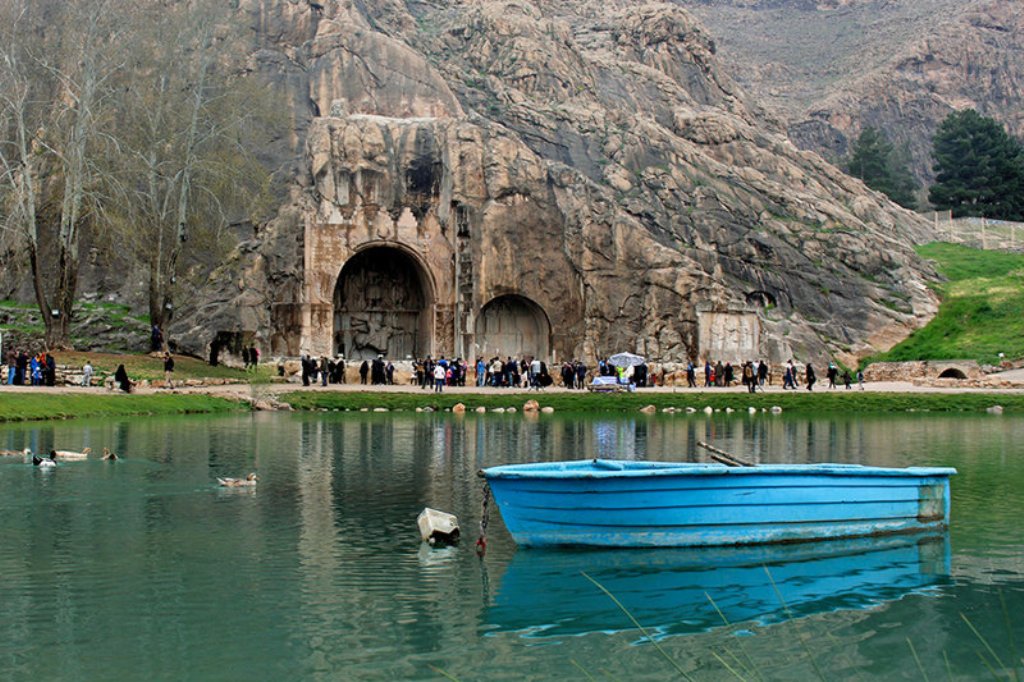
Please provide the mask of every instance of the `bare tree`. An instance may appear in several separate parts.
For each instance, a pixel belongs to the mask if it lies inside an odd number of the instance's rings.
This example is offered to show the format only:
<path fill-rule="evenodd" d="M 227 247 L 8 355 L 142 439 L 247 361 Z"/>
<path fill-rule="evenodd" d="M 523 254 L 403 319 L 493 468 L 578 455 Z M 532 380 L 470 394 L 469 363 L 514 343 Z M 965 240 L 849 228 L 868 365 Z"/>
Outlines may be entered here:
<path fill-rule="evenodd" d="M 125 74 L 118 134 L 121 154 L 117 158 L 119 222 L 137 256 L 148 265 L 149 311 L 152 324 L 162 328 L 171 320 L 181 288 L 179 280 L 184 262 L 197 253 L 186 246 L 200 244 L 199 251 L 217 243 L 223 227 L 247 212 L 246 206 L 267 186 L 268 171 L 256 162 L 253 150 L 253 133 L 266 126 L 272 107 L 266 92 L 257 90 L 252 83 L 224 68 L 217 29 L 225 19 L 213 4 L 204 9 L 179 7 L 177 12 L 165 6 L 141 17 L 130 49 L 134 67 Z"/>
<path fill-rule="evenodd" d="M 98 207 L 89 200 L 93 188 L 95 143 L 103 137 L 101 128 L 109 101 L 108 82 L 118 68 L 106 46 L 117 41 L 117 29 L 110 0 L 66 4 L 61 22 L 51 22 L 52 31 L 40 44 L 38 27 L 31 26 L 27 2 L 11 2 L 4 9 L 12 12 L 2 44 L 3 116 L 7 123 L 5 137 L 0 143 L 1 180 L 12 205 L 11 219 L 25 236 L 37 302 L 45 322 L 47 348 L 70 347 L 70 327 L 77 290 L 81 231 Z"/>

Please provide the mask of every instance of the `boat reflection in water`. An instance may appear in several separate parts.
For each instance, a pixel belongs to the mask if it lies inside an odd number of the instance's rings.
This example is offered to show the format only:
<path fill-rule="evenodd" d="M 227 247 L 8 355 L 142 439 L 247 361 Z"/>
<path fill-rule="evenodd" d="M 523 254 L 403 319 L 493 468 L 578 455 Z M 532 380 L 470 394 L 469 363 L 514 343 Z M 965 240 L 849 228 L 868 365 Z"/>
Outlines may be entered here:
<path fill-rule="evenodd" d="M 949 581 L 950 557 L 948 533 L 892 536 L 783 545 L 710 548 L 599 550 L 535 549 L 515 552 L 485 618 L 496 632 L 519 632 L 528 637 L 551 637 L 634 629 L 633 624 L 612 600 L 582 574 L 588 574 L 614 595 L 646 629 L 661 636 L 700 632 L 723 625 L 723 616 L 732 624 L 751 621 L 768 624 L 822 612 L 867 608 L 914 593 L 932 591 Z"/>

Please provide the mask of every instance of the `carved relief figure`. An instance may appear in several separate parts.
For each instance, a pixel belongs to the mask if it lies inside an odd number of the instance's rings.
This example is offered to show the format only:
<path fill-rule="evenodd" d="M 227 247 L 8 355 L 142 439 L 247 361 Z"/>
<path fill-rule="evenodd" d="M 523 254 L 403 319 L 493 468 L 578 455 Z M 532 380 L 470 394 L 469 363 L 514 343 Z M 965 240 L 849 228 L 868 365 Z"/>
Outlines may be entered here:
<path fill-rule="evenodd" d="M 338 349 L 344 348 L 347 357 L 353 359 L 372 358 L 382 354 L 390 358 L 416 357 L 427 345 L 424 339 L 420 344 L 421 318 L 425 305 L 425 298 L 415 263 L 407 256 L 393 249 L 377 248 L 360 253 L 349 260 L 342 270 L 335 293 L 335 344 Z"/>

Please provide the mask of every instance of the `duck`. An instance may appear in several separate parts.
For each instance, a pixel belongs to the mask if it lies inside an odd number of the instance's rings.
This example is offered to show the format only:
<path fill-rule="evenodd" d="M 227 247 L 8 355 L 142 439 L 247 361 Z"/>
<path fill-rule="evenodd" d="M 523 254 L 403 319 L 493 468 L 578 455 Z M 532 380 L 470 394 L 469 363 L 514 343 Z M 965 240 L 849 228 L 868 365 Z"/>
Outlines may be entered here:
<path fill-rule="evenodd" d="M 54 467 L 56 466 L 56 462 L 52 455 L 48 458 L 44 458 L 37 456 L 32 456 L 32 462 L 34 466 L 43 467 L 43 468 Z"/>
<path fill-rule="evenodd" d="M 217 480 L 220 485 L 226 487 L 243 487 L 256 486 L 259 477 L 254 472 L 247 475 L 245 479 L 227 478 L 222 478 L 218 477 Z"/>
<path fill-rule="evenodd" d="M 117 455 L 109 450 L 109 448 L 103 447 L 103 453 L 102 460 L 107 461 L 115 461 L 121 458 Z"/>
<path fill-rule="evenodd" d="M 66 460 L 83 460 L 88 458 L 88 456 L 91 452 L 91 448 L 87 447 L 80 452 L 60 450 L 51 450 L 50 455 L 51 460 L 59 458 Z"/>
<path fill-rule="evenodd" d="M 0 456 L 22 456 L 27 457 L 33 454 L 29 448 L 25 448 L 19 451 L 13 450 L 5 450 L 7 449 L 0 450 Z"/>

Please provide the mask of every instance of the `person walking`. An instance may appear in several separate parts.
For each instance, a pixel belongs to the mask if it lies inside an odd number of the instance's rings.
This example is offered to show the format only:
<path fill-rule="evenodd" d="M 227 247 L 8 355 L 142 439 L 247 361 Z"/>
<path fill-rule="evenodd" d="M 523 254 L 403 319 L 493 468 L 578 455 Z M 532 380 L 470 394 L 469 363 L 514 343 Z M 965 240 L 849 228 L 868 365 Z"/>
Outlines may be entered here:
<path fill-rule="evenodd" d="M 742 374 L 743 382 L 747 387 L 749 393 L 755 393 L 757 385 L 755 373 L 753 367 L 752 362 L 748 361 L 743 367 Z"/>
<path fill-rule="evenodd" d="M 85 360 L 87 361 L 83 367 L 83 372 L 82 387 L 91 387 L 92 378 L 94 373 L 94 369 L 89 360 Z"/>
<path fill-rule="evenodd" d="M 811 364 L 809 362 L 805 368 L 805 375 L 807 387 L 808 392 L 813 390 L 813 386 L 816 381 L 816 375 Z"/>
<path fill-rule="evenodd" d="M 361 385 L 366 385 L 369 372 L 369 362 L 365 359 L 360 366 L 358 371 Z"/>
<path fill-rule="evenodd" d="M 173 389 L 174 360 L 170 353 L 165 352 L 163 365 L 165 378 L 164 387 L 168 389 Z"/>
<path fill-rule="evenodd" d="M 858 369 L 856 376 L 858 384 L 859 384 L 860 390 L 864 391 L 864 374 L 863 370 Z"/>

